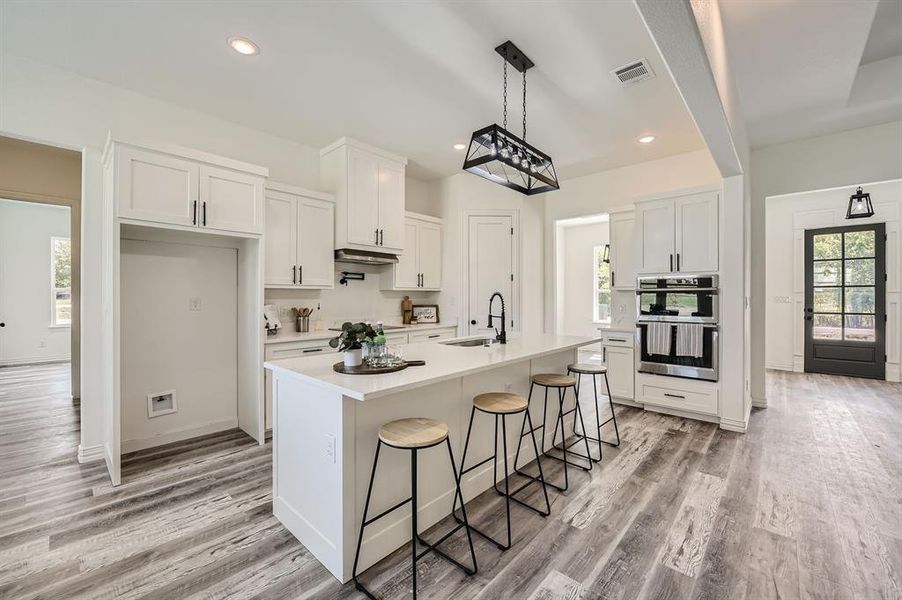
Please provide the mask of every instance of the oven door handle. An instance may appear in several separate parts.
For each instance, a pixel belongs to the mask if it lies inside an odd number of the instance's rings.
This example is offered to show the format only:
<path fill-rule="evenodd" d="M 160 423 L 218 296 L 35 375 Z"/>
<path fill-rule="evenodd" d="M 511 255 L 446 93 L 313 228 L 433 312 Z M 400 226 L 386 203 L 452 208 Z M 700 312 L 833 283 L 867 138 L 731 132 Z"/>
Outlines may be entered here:
<path fill-rule="evenodd" d="M 711 287 L 706 287 L 702 288 L 641 288 L 636 290 L 636 294 L 639 295 L 645 293 L 696 293 L 703 292 L 717 294 L 719 293 L 719 288 Z"/>

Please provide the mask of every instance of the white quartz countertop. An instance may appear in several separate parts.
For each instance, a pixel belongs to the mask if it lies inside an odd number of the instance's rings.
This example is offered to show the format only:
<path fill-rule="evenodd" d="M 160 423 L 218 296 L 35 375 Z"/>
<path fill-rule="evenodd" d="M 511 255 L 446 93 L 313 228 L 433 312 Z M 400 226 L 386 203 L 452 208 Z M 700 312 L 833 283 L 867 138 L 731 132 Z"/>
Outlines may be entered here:
<path fill-rule="evenodd" d="M 506 344 L 494 344 L 490 347 L 469 347 L 451 346 L 437 342 L 404 345 L 404 359 L 409 360 L 424 360 L 426 365 L 407 368 L 399 372 L 377 375 L 345 375 L 335 372 L 331 366 L 343 358 L 339 353 L 310 357 L 293 358 L 266 362 L 264 367 L 280 374 L 284 374 L 333 388 L 349 397 L 363 401 L 418 387 L 552 354 L 599 342 L 601 337 L 562 336 L 550 334 L 540 334 L 512 339 Z"/>
<path fill-rule="evenodd" d="M 273 336 L 266 336 L 264 340 L 264 344 L 273 344 L 302 341 L 315 340 L 323 340 L 335 337 L 339 332 L 326 329 L 319 331 L 312 331 L 304 333 L 299 333 L 294 331 L 293 323 L 289 322 L 287 325 L 283 326 L 277 334 Z M 424 324 L 402 325 L 399 328 L 394 326 L 384 332 L 388 335 L 395 333 L 402 333 L 440 329 L 454 328 L 457 325 L 453 323 L 438 323 L 436 324 Z"/>

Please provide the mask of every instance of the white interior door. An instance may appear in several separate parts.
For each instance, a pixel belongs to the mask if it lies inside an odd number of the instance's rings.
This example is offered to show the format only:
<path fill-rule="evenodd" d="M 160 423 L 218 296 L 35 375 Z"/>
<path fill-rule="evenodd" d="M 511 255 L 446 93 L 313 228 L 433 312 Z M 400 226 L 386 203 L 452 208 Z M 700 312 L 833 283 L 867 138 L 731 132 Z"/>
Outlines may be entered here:
<path fill-rule="evenodd" d="M 490 297 L 496 292 L 500 292 L 504 298 L 507 317 L 506 329 L 511 330 L 514 321 L 515 307 L 513 291 L 514 251 L 513 218 L 509 215 L 490 216 L 470 215 L 468 222 L 468 286 L 469 290 L 467 324 L 469 335 L 494 333 L 494 328 L 488 328 L 488 311 Z M 500 305 L 496 299 L 493 314 L 500 314 Z M 500 329 L 500 323 L 496 319 L 493 327 Z"/>

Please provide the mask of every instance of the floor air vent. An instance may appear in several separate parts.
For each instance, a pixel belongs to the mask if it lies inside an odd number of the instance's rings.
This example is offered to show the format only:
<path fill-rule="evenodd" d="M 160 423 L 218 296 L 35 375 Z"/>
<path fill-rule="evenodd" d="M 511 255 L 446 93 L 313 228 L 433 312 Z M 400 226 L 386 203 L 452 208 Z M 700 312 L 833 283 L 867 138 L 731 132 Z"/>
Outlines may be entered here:
<path fill-rule="evenodd" d="M 642 81 L 655 77 L 654 71 L 644 58 L 643 60 L 634 61 L 616 69 L 611 72 L 623 86 L 630 86 Z"/>

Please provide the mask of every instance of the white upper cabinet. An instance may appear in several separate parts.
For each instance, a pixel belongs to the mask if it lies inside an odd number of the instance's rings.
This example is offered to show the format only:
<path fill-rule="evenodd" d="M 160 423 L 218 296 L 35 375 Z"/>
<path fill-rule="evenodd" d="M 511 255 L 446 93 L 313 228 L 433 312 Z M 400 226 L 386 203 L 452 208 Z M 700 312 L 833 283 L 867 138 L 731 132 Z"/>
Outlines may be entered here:
<path fill-rule="evenodd" d="M 116 192 L 118 203 L 118 217 L 188 226 L 196 225 L 196 210 L 199 188 L 199 165 L 192 161 L 121 145 L 116 151 Z"/>
<path fill-rule="evenodd" d="M 610 263 L 612 283 L 612 288 L 617 289 L 632 290 L 636 287 L 638 247 L 635 226 L 636 222 L 634 211 L 623 213 L 611 213 L 610 218 Z"/>
<path fill-rule="evenodd" d="M 645 273 L 661 273 L 673 271 L 674 247 L 674 202 L 670 199 L 638 203 L 636 209 L 637 223 L 639 228 L 641 244 L 640 249 L 640 264 L 639 271 Z"/>
<path fill-rule="evenodd" d="M 227 169 L 202 165 L 200 169 L 200 211 L 199 219 L 203 227 L 226 231 L 263 233 L 264 195 L 264 183 L 261 177 Z"/>
<path fill-rule="evenodd" d="M 181 149 L 186 156 L 177 155 L 175 151 L 140 148 L 127 144 L 111 141 L 108 145 L 105 160 L 114 160 L 115 168 L 113 172 L 117 217 L 126 220 L 150 222 L 162 227 L 191 228 L 241 234 L 259 235 L 263 233 L 264 198 L 263 189 L 267 169 L 204 153 Z"/>
<path fill-rule="evenodd" d="M 334 202 L 318 199 L 303 197 L 297 201 L 297 241 L 298 285 L 307 288 L 334 288 L 335 271 L 334 266 Z"/>
<path fill-rule="evenodd" d="M 334 203 L 330 195 L 272 183 L 266 189 L 264 286 L 269 287 L 284 287 L 318 289 L 334 287 Z"/>
<path fill-rule="evenodd" d="M 676 222 L 675 235 L 677 258 L 677 270 L 681 272 L 697 272 L 718 271 L 718 201 L 719 195 L 715 192 L 708 192 L 680 197 L 675 200 L 675 216 Z"/>
<path fill-rule="evenodd" d="M 264 281 L 266 285 L 293 285 L 296 281 L 297 249 L 297 225 L 296 198 L 290 195 L 267 190 L 265 204 L 265 231 L 264 235 L 265 255 Z"/>
<path fill-rule="evenodd" d="M 441 289 L 442 251 L 442 223 L 440 219 L 408 212 L 404 222 L 404 251 L 399 257 L 399 262 L 392 266 L 391 270 L 382 273 L 382 289 L 410 291 L 437 291 Z"/>
<path fill-rule="evenodd" d="M 674 197 L 636 202 L 636 219 L 639 236 L 639 273 L 713 272 L 718 270 L 718 225 L 719 191 L 706 191 Z"/>
<path fill-rule="evenodd" d="M 335 222 L 335 248 L 350 248 L 389 253 L 401 253 L 405 248 L 405 233 L 404 222 L 406 158 L 401 157 L 348 138 L 343 138 L 321 151 L 321 175 L 324 186 L 335 194 L 336 205 Z"/>

